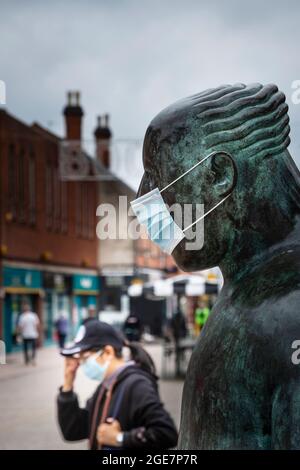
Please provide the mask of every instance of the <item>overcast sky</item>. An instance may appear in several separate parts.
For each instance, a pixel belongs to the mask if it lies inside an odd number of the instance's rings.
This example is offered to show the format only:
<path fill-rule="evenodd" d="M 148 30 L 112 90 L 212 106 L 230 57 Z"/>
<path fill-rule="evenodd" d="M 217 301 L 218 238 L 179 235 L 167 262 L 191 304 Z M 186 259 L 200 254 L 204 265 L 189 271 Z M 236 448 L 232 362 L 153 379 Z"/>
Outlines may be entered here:
<path fill-rule="evenodd" d="M 62 136 L 63 132 L 62 110 L 67 89 L 81 90 L 82 104 L 85 110 L 84 137 L 90 139 L 98 115 L 109 111 L 114 138 L 143 138 L 148 123 L 161 109 L 178 99 L 211 87 L 226 83 L 245 82 L 276 83 L 286 94 L 290 109 L 292 140 L 290 151 L 300 165 L 300 104 L 291 104 L 292 82 L 300 79 L 299 55 L 300 35 L 300 2 L 296 0 L 276 1 L 248 0 L 204 1 L 150 0 L 93 0 L 9 1 L 0 0 L 0 78 L 7 83 L 7 109 L 27 122 L 37 121 Z M 141 173 L 141 156 L 139 150 L 132 153 L 135 164 L 135 174 L 130 164 L 130 182 L 136 185 Z"/>

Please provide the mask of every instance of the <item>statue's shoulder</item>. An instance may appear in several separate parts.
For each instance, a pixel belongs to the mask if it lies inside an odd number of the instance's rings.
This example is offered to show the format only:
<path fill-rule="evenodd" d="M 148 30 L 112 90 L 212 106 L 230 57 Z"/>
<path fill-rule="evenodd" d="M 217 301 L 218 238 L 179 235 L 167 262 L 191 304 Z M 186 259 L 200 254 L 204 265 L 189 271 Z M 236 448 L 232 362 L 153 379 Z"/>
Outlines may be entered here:
<path fill-rule="evenodd" d="M 274 291 L 272 296 L 266 301 L 256 307 L 253 311 L 253 317 L 251 327 L 252 332 L 256 335 L 258 341 L 269 353 L 270 361 L 276 363 L 279 370 L 286 370 L 287 375 L 289 370 L 293 371 L 294 367 L 291 359 L 294 351 L 293 346 L 297 340 L 300 346 L 300 289 L 293 288 L 286 292 Z"/>

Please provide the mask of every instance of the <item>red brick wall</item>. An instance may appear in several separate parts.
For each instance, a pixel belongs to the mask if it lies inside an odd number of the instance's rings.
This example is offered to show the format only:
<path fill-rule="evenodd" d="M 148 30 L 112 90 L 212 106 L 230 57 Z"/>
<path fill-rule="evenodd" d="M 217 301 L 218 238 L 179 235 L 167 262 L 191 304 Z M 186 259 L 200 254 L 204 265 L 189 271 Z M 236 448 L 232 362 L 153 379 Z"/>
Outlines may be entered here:
<path fill-rule="evenodd" d="M 62 265 L 83 266 L 86 261 L 90 267 L 96 267 L 97 253 L 97 240 L 95 230 L 96 226 L 97 182 L 60 182 L 58 170 L 59 139 L 35 130 L 19 121 L 6 113 L 0 112 L 0 141 L 1 163 L 1 244 L 7 247 L 6 259 L 42 262 L 42 253 L 49 252 L 52 256 L 48 263 Z M 25 221 L 20 221 L 20 213 L 15 215 L 13 220 L 8 220 L 11 215 L 11 183 L 8 179 L 9 151 L 10 145 L 14 145 L 14 158 L 17 159 L 21 149 L 24 149 L 25 180 L 24 185 L 24 203 Z M 53 185 L 53 199 L 62 189 L 62 185 L 66 185 L 66 218 L 59 214 L 59 210 L 53 218 L 52 229 L 47 228 L 46 179 L 46 172 L 47 164 L 54 168 L 52 177 Z M 90 229 L 88 233 L 83 236 L 77 233 L 76 226 L 78 207 L 78 192 L 84 184 L 88 200 Z M 34 224 L 30 224 L 28 171 L 28 163 L 31 153 L 35 159 L 35 168 L 36 220 Z M 19 206 L 20 199 L 18 189 L 18 171 L 16 167 L 16 181 L 15 185 L 16 197 Z M 62 234 L 62 222 L 64 218 L 64 229 L 67 224 L 67 231 Z M 57 209 L 63 207 L 57 203 Z M 58 172 L 54 177 L 56 167 Z"/>

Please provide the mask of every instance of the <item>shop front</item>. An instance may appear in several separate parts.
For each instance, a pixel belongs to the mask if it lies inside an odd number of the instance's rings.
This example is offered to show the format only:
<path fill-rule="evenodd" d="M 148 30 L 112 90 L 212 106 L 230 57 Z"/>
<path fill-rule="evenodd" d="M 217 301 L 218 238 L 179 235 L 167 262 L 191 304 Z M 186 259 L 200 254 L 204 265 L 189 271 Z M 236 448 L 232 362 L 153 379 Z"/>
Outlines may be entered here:
<path fill-rule="evenodd" d="M 89 308 L 93 307 L 97 313 L 98 311 L 99 301 L 100 287 L 100 283 L 99 276 L 95 275 L 74 274 L 72 277 L 73 301 L 72 316 L 72 322 L 76 329 L 80 324 L 83 320 L 87 318 L 89 313 Z"/>
<path fill-rule="evenodd" d="M 194 317 L 198 305 L 203 304 L 210 309 L 215 300 L 219 290 L 218 277 L 203 273 L 201 274 L 182 274 L 169 277 L 165 279 L 159 279 L 152 282 L 141 283 L 141 282 L 134 283 L 129 287 L 128 292 L 130 296 L 130 304 L 131 312 L 136 316 L 142 315 L 144 325 L 149 327 L 151 333 L 158 336 L 162 334 L 164 327 L 173 317 L 180 310 L 185 316 L 188 328 L 192 331 L 194 328 Z"/>
<path fill-rule="evenodd" d="M 48 343 L 52 342 L 54 338 L 55 327 L 55 323 L 59 316 L 63 315 L 68 319 L 69 327 L 69 334 L 71 338 L 73 336 L 72 313 L 72 276 L 60 273 L 44 272 L 43 275 L 43 286 L 45 291 L 45 295 L 43 309 L 43 316 L 44 338 L 47 344 Z"/>
<path fill-rule="evenodd" d="M 134 278 L 132 275 L 113 274 L 115 273 L 101 276 L 101 283 L 100 314 L 100 319 L 121 329 L 124 323 L 130 312 L 130 300 L 128 294 L 128 288 Z"/>
<path fill-rule="evenodd" d="M 42 283 L 42 273 L 34 269 L 27 269 L 19 267 L 3 266 L 3 277 L 4 310 L 2 330 L 4 333 L 4 338 L 7 354 L 21 347 L 18 340 L 17 329 L 18 320 L 23 308 L 24 304 L 29 304 L 31 309 L 38 314 L 41 322 L 43 324 L 42 311 L 42 301 L 44 294 Z"/>

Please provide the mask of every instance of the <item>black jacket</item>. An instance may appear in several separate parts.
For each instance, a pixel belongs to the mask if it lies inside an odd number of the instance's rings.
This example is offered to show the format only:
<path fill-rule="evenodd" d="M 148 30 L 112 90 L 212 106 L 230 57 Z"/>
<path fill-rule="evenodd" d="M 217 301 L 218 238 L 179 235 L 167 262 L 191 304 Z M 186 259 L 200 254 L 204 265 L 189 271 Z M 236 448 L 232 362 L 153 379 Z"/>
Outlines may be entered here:
<path fill-rule="evenodd" d="M 132 365 L 120 372 L 114 387 L 107 417 L 112 416 L 119 400 L 117 395 L 122 394 L 122 402 L 117 415 L 113 417 L 119 421 L 124 435 L 123 448 L 167 449 L 176 446 L 178 435 L 173 421 L 161 403 L 158 391 L 156 378 L 136 365 Z M 57 399 L 59 424 L 64 438 L 69 441 L 73 441 L 90 438 L 92 418 L 96 400 L 101 389 L 101 385 L 96 388 L 94 395 L 88 400 L 85 409 L 79 407 L 77 395 L 73 391 L 67 392 L 60 391 Z M 105 393 L 99 408 L 97 420 L 97 427 L 99 423 L 105 399 Z M 91 449 L 97 449 L 96 436 L 93 436 Z"/>

